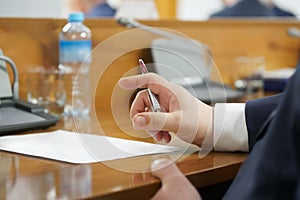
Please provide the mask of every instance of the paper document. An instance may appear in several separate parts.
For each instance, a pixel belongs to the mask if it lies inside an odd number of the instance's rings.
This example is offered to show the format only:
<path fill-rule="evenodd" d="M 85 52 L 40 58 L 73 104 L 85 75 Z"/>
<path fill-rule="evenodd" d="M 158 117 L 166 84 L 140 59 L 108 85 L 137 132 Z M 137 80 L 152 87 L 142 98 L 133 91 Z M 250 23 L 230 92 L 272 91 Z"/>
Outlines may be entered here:
<path fill-rule="evenodd" d="M 297 68 L 281 68 L 283 69 L 270 70 L 265 72 L 264 74 L 264 78 L 267 79 L 287 79 L 289 78 L 295 73 L 296 69 Z"/>
<path fill-rule="evenodd" d="M 131 157 L 144 155 L 166 153 L 180 151 L 181 147 L 148 143 L 104 136 L 80 133 L 72 132 L 61 130 L 45 133 L 10 136 L 6 136 L 0 137 L 0 150 L 2 150 L 51 159 L 73 163 L 91 163 L 112 160 Z"/>

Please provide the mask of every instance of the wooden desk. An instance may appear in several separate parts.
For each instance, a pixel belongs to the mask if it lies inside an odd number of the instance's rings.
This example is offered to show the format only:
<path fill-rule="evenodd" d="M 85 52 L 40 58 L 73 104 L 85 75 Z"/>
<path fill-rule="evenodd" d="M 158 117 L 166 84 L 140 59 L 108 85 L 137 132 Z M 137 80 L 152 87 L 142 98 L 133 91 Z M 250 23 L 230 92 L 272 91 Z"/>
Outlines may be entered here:
<path fill-rule="evenodd" d="M 153 177 L 148 171 L 150 164 L 157 156 L 146 156 L 109 162 L 86 165 L 76 165 L 0 151 L 0 199 L 14 195 L 20 195 L 17 199 L 34 196 L 38 199 L 54 198 L 61 199 L 95 198 L 104 199 L 150 199 L 160 186 L 159 180 Z M 186 35 L 209 45 L 214 56 L 214 60 L 225 82 L 229 82 L 229 76 L 233 68 L 233 59 L 237 56 L 264 56 L 267 60 L 266 69 L 275 69 L 286 67 L 295 66 L 299 56 L 299 40 L 287 36 L 287 29 L 292 26 L 300 28 L 300 21 L 278 20 L 216 20 L 201 22 L 185 22 L 173 20 L 160 20 L 158 21 L 142 21 L 147 25 L 175 30 Z M 87 20 L 86 23 L 93 31 L 93 69 L 91 81 L 93 81 L 94 103 L 96 112 L 91 118 L 101 120 L 102 132 L 111 136 L 129 139 L 137 139 L 121 131 L 115 122 L 113 113 L 107 111 L 112 105 L 111 99 L 118 99 L 115 94 L 120 92 L 115 91 L 118 80 L 123 76 L 136 72 L 138 58 L 143 58 L 147 64 L 152 62 L 151 53 L 149 49 L 151 43 L 157 36 L 143 31 L 128 29 L 120 26 L 112 19 L 104 19 L 100 20 Z M 25 100 L 26 92 L 26 70 L 40 65 L 45 66 L 56 66 L 58 62 L 58 34 L 65 22 L 61 19 L 4 19 L 0 19 L 0 45 L 4 52 L 16 62 L 20 73 L 20 96 Z M 191 180 L 196 187 L 202 187 L 233 179 L 247 154 L 213 152 L 201 160 L 196 153 L 180 159 L 177 163 L 182 172 Z M 74 129 L 69 121 L 61 121 L 58 125 L 43 131 L 51 131 L 59 129 Z M 99 133 L 97 126 L 98 122 L 94 121 L 90 123 L 81 123 L 87 131 Z M 120 107 L 125 109 L 118 112 L 123 113 L 128 107 L 128 102 L 122 101 L 123 103 L 117 102 Z M 124 98 L 129 98 L 129 93 L 122 94 Z M 150 141 L 150 138 L 138 139 L 144 141 Z M 125 124 L 129 122 L 125 120 Z"/>
<path fill-rule="evenodd" d="M 150 199 L 160 186 L 159 180 L 153 177 L 148 170 L 151 162 L 159 155 L 145 156 L 100 163 L 78 165 L 28 156 L 0 151 L 0 199 L 5 199 L 5 197 L 17 197 L 17 199 L 24 197 L 33 197 L 36 199 L 44 199 L 48 198 L 59 199 L 76 199 L 80 198 L 91 199 Z M 177 163 L 182 172 L 189 178 L 196 187 L 202 187 L 233 179 L 235 176 L 241 164 L 245 159 L 248 154 L 232 153 L 219 153 L 213 152 L 200 160 L 197 153 L 189 155 L 187 157 L 179 159 Z M 41 131 L 51 131 L 59 129 L 72 129 L 72 124 L 70 127 L 70 121 L 61 120 L 57 125 Z M 85 123 L 91 132 L 95 129 L 96 123 L 91 124 Z M 124 134 L 120 131 L 113 133 L 124 138 Z M 35 132 L 40 132 L 40 129 Z"/>

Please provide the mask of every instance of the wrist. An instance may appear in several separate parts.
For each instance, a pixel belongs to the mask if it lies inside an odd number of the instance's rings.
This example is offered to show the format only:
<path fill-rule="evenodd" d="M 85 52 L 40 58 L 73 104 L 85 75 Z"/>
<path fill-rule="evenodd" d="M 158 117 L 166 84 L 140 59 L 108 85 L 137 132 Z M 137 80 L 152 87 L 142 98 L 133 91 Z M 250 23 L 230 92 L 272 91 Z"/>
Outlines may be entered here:
<path fill-rule="evenodd" d="M 192 143 L 200 147 L 203 145 L 204 141 L 208 139 L 208 138 L 212 138 L 213 132 L 213 108 L 199 101 L 198 107 L 199 111 L 199 117 L 198 128 L 196 136 L 194 141 Z"/>

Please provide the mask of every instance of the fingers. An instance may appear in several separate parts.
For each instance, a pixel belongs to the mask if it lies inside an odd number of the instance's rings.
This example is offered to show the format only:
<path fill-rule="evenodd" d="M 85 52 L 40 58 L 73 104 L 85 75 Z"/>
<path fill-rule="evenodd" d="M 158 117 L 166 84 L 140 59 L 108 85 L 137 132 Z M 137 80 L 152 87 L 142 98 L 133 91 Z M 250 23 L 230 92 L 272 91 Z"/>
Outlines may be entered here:
<path fill-rule="evenodd" d="M 139 113 L 134 116 L 132 120 L 133 122 L 133 127 L 137 130 L 158 130 L 171 131 L 176 133 L 178 130 L 180 123 L 180 111 L 176 111 L 178 112 L 167 113 L 159 112 L 145 112 Z"/>
<path fill-rule="evenodd" d="M 133 119 L 133 127 L 137 130 L 146 130 L 148 134 L 152 136 L 157 142 L 162 141 L 168 144 L 171 140 L 171 136 L 169 133 L 169 131 L 175 132 L 175 134 L 178 130 L 178 123 L 173 123 L 174 119 L 174 115 L 177 113 L 165 113 L 150 112 L 146 113 L 140 113 L 136 115 Z M 157 130 L 162 130 L 160 131 Z"/>
<path fill-rule="evenodd" d="M 168 84 L 168 81 L 162 77 L 156 74 L 152 73 L 148 73 L 148 74 L 132 76 L 123 78 L 120 79 L 119 82 L 120 87 L 126 89 L 145 88 L 148 87 L 152 89 L 151 86 L 151 84 L 155 84 L 164 85 Z"/>
<path fill-rule="evenodd" d="M 160 132 L 156 131 L 155 132 L 151 131 L 150 130 L 150 134 L 149 131 L 147 131 L 157 142 L 162 141 L 166 143 L 169 143 L 171 140 L 172 139 L 171 136 L 168 131 L 158 131 Z"/>
<path fill-rule="evenodd" d="M 144 91 L 141 91 L 137 94 L 135 99 L 132 104 L 130 112 L 130 118 L 132 119 L 133 123 L 133 127 L 138 130 L 142 129 L 147 131 L 149 135 L 151 135 L 157 142 L 162 141 L 166 143 L 168 143 L 171 141 L 171 137 L 168 131 L 176 131 L 177 129 L 177 124 L 171 123 L 174 119 L 174 115 L 166 116 L 165 118 L 164 114 L 158 113 L 153 113 L 147 112 L 150 110 L 151 106 L 149 99 L 148 93 L 146 90 L 142 90 Z M 168 130 L 166 131 L 157 131 L 159 130 Z"/>
<path fill-rule="evenodd" d="M 148 110 L 151 106 L 149 101 L 148 94 L 146 90 L 139 92 L 132 105 L 130 112 L 130 118 L 132 119 L 133 123 L 133 127 L 138 130 L 142 129 L 145 130 L 163 130 L 168 131 L 177 132 L 179 123 L 180 121 L 180 111 L 170 112 L 172 113 L 160 112 L 148 112 Z"/>
<path fill-rule="evenodd" d="M 138 113 L 144 112 L 148 112 L 151 108 L 151 105 L 149 100 L 147 91 L 145 90 L 139 92 L 138 93 L 135 98 L 132 104 L 130 111 L 130 117 L 132 120 L 134 116 Z"/>

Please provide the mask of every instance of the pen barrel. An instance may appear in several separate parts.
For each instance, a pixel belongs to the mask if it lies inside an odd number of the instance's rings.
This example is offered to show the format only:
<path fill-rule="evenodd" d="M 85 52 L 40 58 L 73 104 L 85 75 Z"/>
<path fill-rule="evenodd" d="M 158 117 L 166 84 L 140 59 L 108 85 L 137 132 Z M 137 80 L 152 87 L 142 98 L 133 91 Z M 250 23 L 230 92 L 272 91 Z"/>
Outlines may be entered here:
<path fill-rule="evenodd" d="M 161 110 L 160 104 L 159 103 L 157 99 L 150 89 L 148 87 L 148 93 L 150 101 L 152 105 L 152 111 L 155 112 L 160 112 Z"/>

